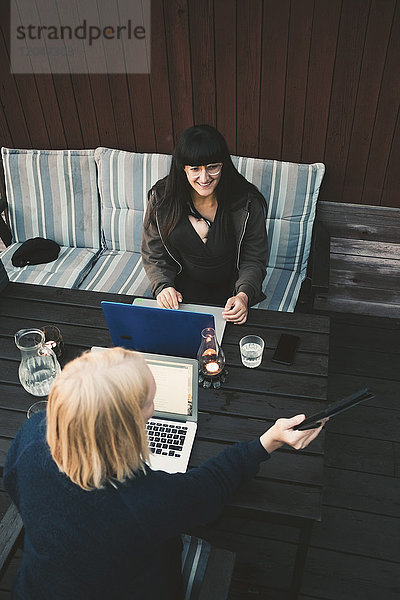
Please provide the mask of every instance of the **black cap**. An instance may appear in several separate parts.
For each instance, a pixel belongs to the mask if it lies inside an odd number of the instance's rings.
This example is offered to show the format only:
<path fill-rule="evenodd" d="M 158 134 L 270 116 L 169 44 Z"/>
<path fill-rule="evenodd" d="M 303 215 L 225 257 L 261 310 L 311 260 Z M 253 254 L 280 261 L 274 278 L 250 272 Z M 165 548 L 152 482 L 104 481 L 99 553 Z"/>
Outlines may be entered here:
<path fill-rule="evenodd" d="M 14 253 L 11 259 L 13 265 L 17 267 L 22 267 L 30 264 L 32 265 L 51 262 L 57 259 L 60 251 L 60 246 L 54 241 L 49 239 L 45 239 L 41 237 L 36 237 L 25 241 Z"/>

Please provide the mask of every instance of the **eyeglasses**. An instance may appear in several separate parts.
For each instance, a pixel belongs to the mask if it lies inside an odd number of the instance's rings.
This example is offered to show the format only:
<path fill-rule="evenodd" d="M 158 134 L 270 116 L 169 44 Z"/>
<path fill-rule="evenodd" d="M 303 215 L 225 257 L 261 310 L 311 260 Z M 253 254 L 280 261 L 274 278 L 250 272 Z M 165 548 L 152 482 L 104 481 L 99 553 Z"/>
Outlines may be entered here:
<path fill-rule="evenodd" d="M 223 163 L 213 163 L 208 165 L 198 166 L 185 166 L 184 171 L 190 176 L 188 177 L 194 178 L 198 177 L 201 173 L 202 169 L 205 169 L 206 173 L 210 176 L 215 176 L 220 173 L 222 169 Z"/>

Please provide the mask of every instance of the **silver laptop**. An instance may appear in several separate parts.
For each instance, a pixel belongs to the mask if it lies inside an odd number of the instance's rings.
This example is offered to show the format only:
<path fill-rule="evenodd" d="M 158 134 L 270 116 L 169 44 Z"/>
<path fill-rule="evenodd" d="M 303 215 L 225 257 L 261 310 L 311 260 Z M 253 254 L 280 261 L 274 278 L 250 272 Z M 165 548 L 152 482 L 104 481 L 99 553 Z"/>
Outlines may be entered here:
<path fill-rule="evenodd" d="M 194 359 L 144 353 L 141 353 L 153 374 L 156 384 L 156 392 L 154 400 L 155 410 L 153 416 L 146 425 L 151 453 L 149 465 L 153 470 L 161 470 L 171 473 L 186 472 L 197 428 L 198 412 L 198 361 Z M 92 347 L 92 351 L 99 351 L 105 349 L 100 347 Z"/>
<path fill-rule="evenodd" d="M 223 309 L 221 307 L 183 303 L 179 303 L 179 310 L 198 313 L 210 314 L 214 316 L 216 336 L 219 344 L 221 345 L 226 324 L 226 320 L 222 316 Z M 133 301 L 133 305 L 139 306 L 160 308 L 155 299 L 137 298 Z M 170 310 L 169 308 L 164 310 Z"/>

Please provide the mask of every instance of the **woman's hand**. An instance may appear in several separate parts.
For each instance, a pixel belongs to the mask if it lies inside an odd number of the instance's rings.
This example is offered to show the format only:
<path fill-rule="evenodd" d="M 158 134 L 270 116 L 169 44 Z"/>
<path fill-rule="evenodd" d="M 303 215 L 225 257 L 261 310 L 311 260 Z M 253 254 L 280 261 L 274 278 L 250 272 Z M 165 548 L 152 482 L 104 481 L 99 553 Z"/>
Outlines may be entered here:
<path fill-rule="evenodd" d="M 157 302 L 160 307 L 164 308 L 179 309 L 179 304 L 183 299 L 182 294 L 173 287 L 167 287 L 162 290 L 156 297 Z"/>
<path fill-rule="evenodd" d="M 243 292 L 239 292 L 237 295 L 230 298 L 227 301 L 222 314 L 223 318 L 227 320 L 236 324 L 243 324 L 247 320 L 248 310 L 248 296 Z"/>
<path fill-rule="evenodd" d="M 282 418 L 277 420 L 273 426 L 260 437 L 261 444 L 269 454 L 286 443 L 297 450 L 307 447 L 318 435 L 322 429 L 327 419 L 322 420 L 322 424 L 319 428 L 302 431 L 294 430 L 293 427 L 301 423 L 305 418 L 305 414 L 300 414 L 288 419 Z"/>

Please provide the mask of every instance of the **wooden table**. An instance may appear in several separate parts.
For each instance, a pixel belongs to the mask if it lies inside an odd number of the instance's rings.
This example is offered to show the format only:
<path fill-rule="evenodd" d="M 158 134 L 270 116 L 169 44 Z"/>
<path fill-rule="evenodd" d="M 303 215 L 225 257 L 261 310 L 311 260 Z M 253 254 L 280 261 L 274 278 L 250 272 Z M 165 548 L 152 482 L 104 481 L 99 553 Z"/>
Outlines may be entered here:
<path fill-rule="evenodd" d="M 326 404 L 329 336 L 329 320 L 325 317 L 258 310 L 251 310 L 248 321 L 244 326 L 227 325 L 223 341 L 229 375 L 221 390 L 200 389 L 198 433 L 189 465 L 194 467 L 235 441 L 250 440 L 259 435 L 281 416 L 289 417 L 302 412 L 310 414 Z M 70 360 L 92 345 L 113 346 L 100 305 L 101 300 L 132 302 L 132 297 L 110 294 L 10 283 L 0 296 L 0 467 L 3 467 L 7 450 L 15 434 L 26 418 L 26 411 L 34 400 L 19 384 L 18 371 L 20 356 L 14 342 L 14 333 L 21 328 L 38 327 L 52 323 L 60 327 L 65 343 L 64 362 Z M 257 477 L 238 492 L 227 510 L 239 515 L 262 520 L 267 519 L 300 528 L 299 540 L 290 592 L 291 597 L 296 597 L 299 590 L 312 524 L 321 519 L 321 505 L 323 481 L 324 439 L 323 433 L 309 448 L 299 454 L 288 447 L 275 452 L 271 460 L 263 464 Z M 252 333 L 260 334 L 266 342 L 261 366 L 253 370 L 241 366 L 238 344 L 240 337 Z M 271 362 L 273 352 L 281 332 L 294 333 L 302 339 L 293 365 L 289 367 Z M 3 513 L 7 502 L 3 492 L 1 498 Z"/>

